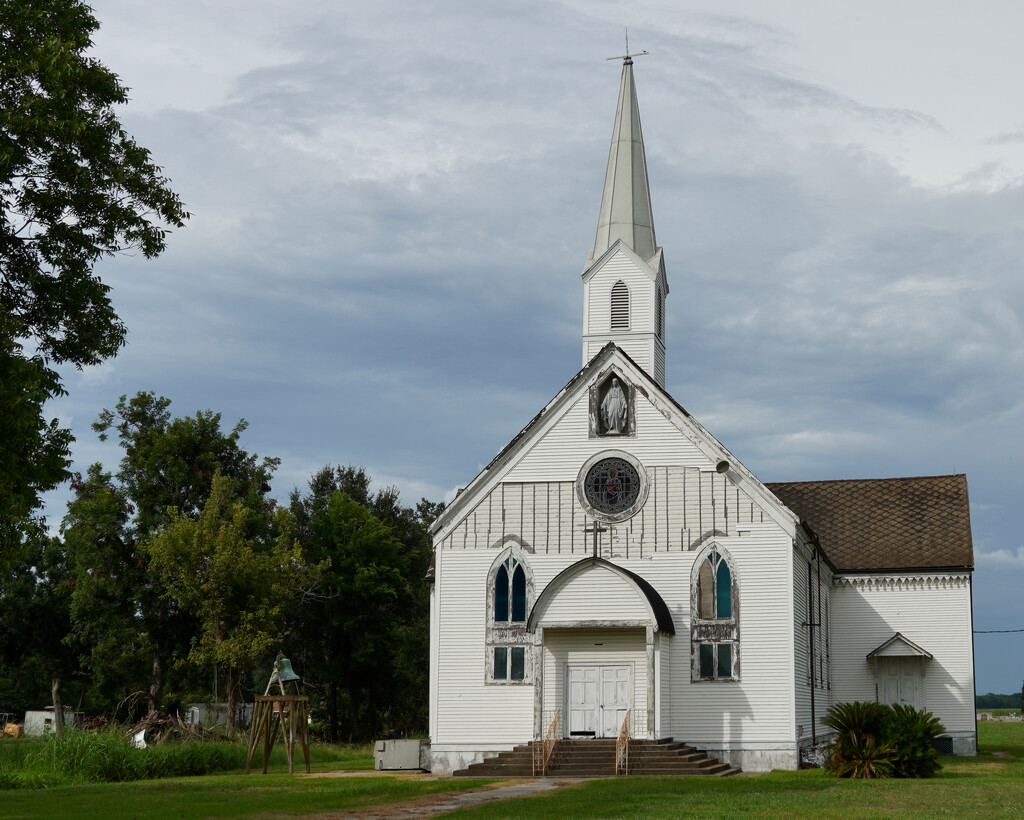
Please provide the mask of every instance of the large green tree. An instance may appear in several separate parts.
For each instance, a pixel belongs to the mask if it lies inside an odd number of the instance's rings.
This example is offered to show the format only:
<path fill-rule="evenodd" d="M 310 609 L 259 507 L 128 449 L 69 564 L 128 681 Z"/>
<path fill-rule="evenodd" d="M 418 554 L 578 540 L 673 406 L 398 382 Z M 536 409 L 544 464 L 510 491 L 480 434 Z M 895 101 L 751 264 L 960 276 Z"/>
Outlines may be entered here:
<path fill-rule="evenodd" d="M 233 735 L 241 674 L 251 672 L 264 654 L 282 640 L 285 606 L 302 588 L 310 585 L 318 570 L 306 565 L 294 539 L 292 517 L 288 510 L 268 505 L 256 510 L 241 501 L 238 484 L 218 472 L 213 479 L 212 491 L 199 518 L 191 518 L 175 512 L 169 525 L 145 543 L 153 570 L 160 576 L 167 596 L 181 608 L 194 614 L 201 627 L 192 640 L 189 659 L 198 664 L 223 666 L 227 674 L 228 733 Z"/>
<path fill-rule="evenodd" d="M 293 639 L 306 663 L 310 684 L 322 693 L 329 738 L 366 739 L 387 731 L 425 729 L 429 634 L 427 589 L 423 581 L 430 560 L 431 544 L 423 516 L 434 514 L 439 506 L 422 501 L 416 511 L 401 505 L 394 487 L 371 492 L 369 476 L 359 467 L 324 467 L 310 478 L 308 494 L 292 493 L 291 505 L 302 550 L 309 560 L 330 562 L 321 579 L 318 594 L 307 599 L 296 614 Z"/>
<path fill-rule="evenodd" d="M 242 419 L 229 431 L 222 430 L 220 414 L 201 410 L 193 416 L 172 417 L 169 399 L 141 391 L 131 398 L 123 395 L 113 410 L 104 410 L 94 428 L 103 437 L 115 434 L 124 454 L 117 473 L 111 477 L 97 464 L 71 484 L 75 493 L 62 527 L 70 563 L 77 580 L 73 596 L 72 616 L 76 634 L 89 649 L 87 664 L 100 683 L 106 670 L 118 670 L 122 684 L 132 682 L 132 689 L 146 688 L 150 710 L 161 709 L 168 674 L 173 662 L 185 660 L 199 617 L 167 592 L 164 575 L 151 569 L 147 541 L 180 518 L 197 519 L 204 510 L 218 472 L 234 481 L 249 509 L 260 510 L 268 506 L 269 480 L 279 461 L 250 454 L 240 447 L 239 438 L 247 425 Z"/>
<path fill-rule="evenodd" d="M 54 727 L 58 734 L 63 730 L 63 696 L 66 684 L 72 680 L 80 687 L 77 646 L 70 632 L 69 613 L 73 581 L 68 570 L 66 554 L 59 540 L 49 536 L 44 527 L 37 523 L 26 528 L 16 550 L 10 555 L 6 571 L 0 573 L 0 701 L 8 708 L 22 710 L 50 702 L 55 707 Z"/>
<path fill-rule="evenodd" d="M 127 91 L 116 75 L 88 53 L 99 24 L 82 0 L 6 0 L 0 3 L 0 377 L 0 419 L 11 419 L 0 436 L 0 521 L 38 507 L 38 495 L 66 478 L 68 436 L 45 422 L 41 402 L 63 392 L 51 364 L 69 363 L 81 368 L 114 356 L 125 342 L 126 329 L 111 305 L 108 286 L 94 273 L 100 259 L 130 249 L 150 259 L 164 250 L 168 227 L 180 227 L 189 216 L 148 152 L 124 132 L 114 108 L 128 100 Z"/>

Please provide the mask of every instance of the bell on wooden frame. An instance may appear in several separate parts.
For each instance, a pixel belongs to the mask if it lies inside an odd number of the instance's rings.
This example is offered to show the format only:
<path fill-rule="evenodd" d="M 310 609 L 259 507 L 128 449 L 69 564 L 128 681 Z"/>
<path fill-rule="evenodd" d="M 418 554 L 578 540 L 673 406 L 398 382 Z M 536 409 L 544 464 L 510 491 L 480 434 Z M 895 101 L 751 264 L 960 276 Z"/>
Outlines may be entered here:
<path fill-rule="evenodd" d="M 282 657 L 277 661 L 277 665 L 280 678 L 282 682 L 296 681 L 300 680 L 300 676 L 296 674 L 292 668 L 290 660 Z"/>
<path fill-rule="evenodd" d="M 275 661 L 273 669 L 264 694 L 269 694 L 272 687 L 276 684 L 279 689 L 281 694 L 286 694 L 285 684 L 289 682 L 295 682 L 295 691 L 298 692 L 300 677 L 293 669 L 290 660 L 280 653 Z"/>

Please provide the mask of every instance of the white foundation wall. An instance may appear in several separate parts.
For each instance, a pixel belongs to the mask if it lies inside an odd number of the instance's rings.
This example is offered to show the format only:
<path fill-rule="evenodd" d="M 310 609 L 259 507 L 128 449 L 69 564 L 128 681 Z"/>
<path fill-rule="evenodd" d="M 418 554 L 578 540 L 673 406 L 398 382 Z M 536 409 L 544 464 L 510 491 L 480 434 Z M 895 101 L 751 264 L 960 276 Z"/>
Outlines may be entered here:
<path fill-rule="evenodd" d="M 934 657 L 924 662 L 924 707 L 938 717 L 954 740 L 954 753 L 975 754 L 976 729 L 973 697 L 974 685 L 971 595 L 971 577 L 969 573 L 904 575 L 836 576 L 833 589 L 833 638 L 834 694 L 836 702 L 878 700 L 874 665 L 865 656 L 899 632 Z"/>

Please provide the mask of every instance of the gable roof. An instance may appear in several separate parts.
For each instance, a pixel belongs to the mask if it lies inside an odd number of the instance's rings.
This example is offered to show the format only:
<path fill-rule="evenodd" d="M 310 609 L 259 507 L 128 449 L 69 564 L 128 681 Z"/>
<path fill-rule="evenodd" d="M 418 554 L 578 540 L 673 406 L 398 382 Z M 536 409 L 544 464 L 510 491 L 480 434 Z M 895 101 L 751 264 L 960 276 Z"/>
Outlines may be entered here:
<path fill-rule="evenodd" d="M 866 655 L 867 659 L 878 657 L 923 657 L 927 659 L 933 659 L 932 654 L 904 636 L 900 632 L 896 632 L 893 636 Z"/>
<path fill-rule="evenodd" d="M 785 505 L 807 522 L 820 541 L 825 552 L 838 571 L 874 571 L 904 569 L 974 568 L 966 475 L 924 477 L 770 483 L 766 485 Z"/>
<path fill-rule="evenodd" d="M 638 392 L 654 405 L 713 464 L 719 464 L 734 483 L 743 485 L 744 489 L 767 515 L 787 531 L 795 531 L 799 523 L 798 517 L 789 509 L 737 460 L 728 449 L 712 435 L 677 402 L 640 366 L 613 342 L 608 342 L 562 389 L 495 457 L 454 499 L 430 526 L 430 533 L 435 536 L 454 525 L 489 487 L 498 482 L 513 460 L 535 441 L 549 424 L 556 422 L 585 388 L 589 379 L 595 378 L 610 364 L 621 367 Z"/>

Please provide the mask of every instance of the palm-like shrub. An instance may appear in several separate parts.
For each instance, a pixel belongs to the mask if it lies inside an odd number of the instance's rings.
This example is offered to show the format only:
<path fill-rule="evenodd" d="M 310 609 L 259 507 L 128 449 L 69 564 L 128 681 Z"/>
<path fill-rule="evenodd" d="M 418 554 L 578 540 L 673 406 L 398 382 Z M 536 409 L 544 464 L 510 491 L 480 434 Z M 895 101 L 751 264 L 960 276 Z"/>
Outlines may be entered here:
<path fill-rule="evenodd" d="M 888 744 L 882 743 L 873 735 L 851 731 L 839 736 L 829 747 L 825 767 L 839 777 L 866 779 L 892 776 L 894 768 L 892 747 Z"/>
<path fill-rule="evenodd" d="M 946 730 L 931 713 L 900 704 L 893 706 L 871 702 L 838 703 L 829 709 L 821 722 L 837 732 L 837 737 L 826 749 L 825 769 L 839 777 L 860 778 L 894 777 L 913 778 L 933 776 L 940 767 L 937 753 L 932 744 L 936 737 Z"/>
<path fill-rule="evenodd" d="M 932 743 L 946 729 L 932 713 L 901 704 L 891 706 L 891 713 L 887 719 L 884 728 L 885 736 L 893 748 L 893 777 L 917 778 L 932 777 L 939 770 L 938 753 Z"/>
<path fill-rule="evenodd" d="M 864 702 L 857 701 L 834 704 L 820 721 L 826 726 L 834 730 L 840 735 L 847 734 L 852 731 L 860 735 L 871 735 L 877 737 L 881 736 L 885 723 L 891 712 L 890 706 L 875 702 Z"/>

